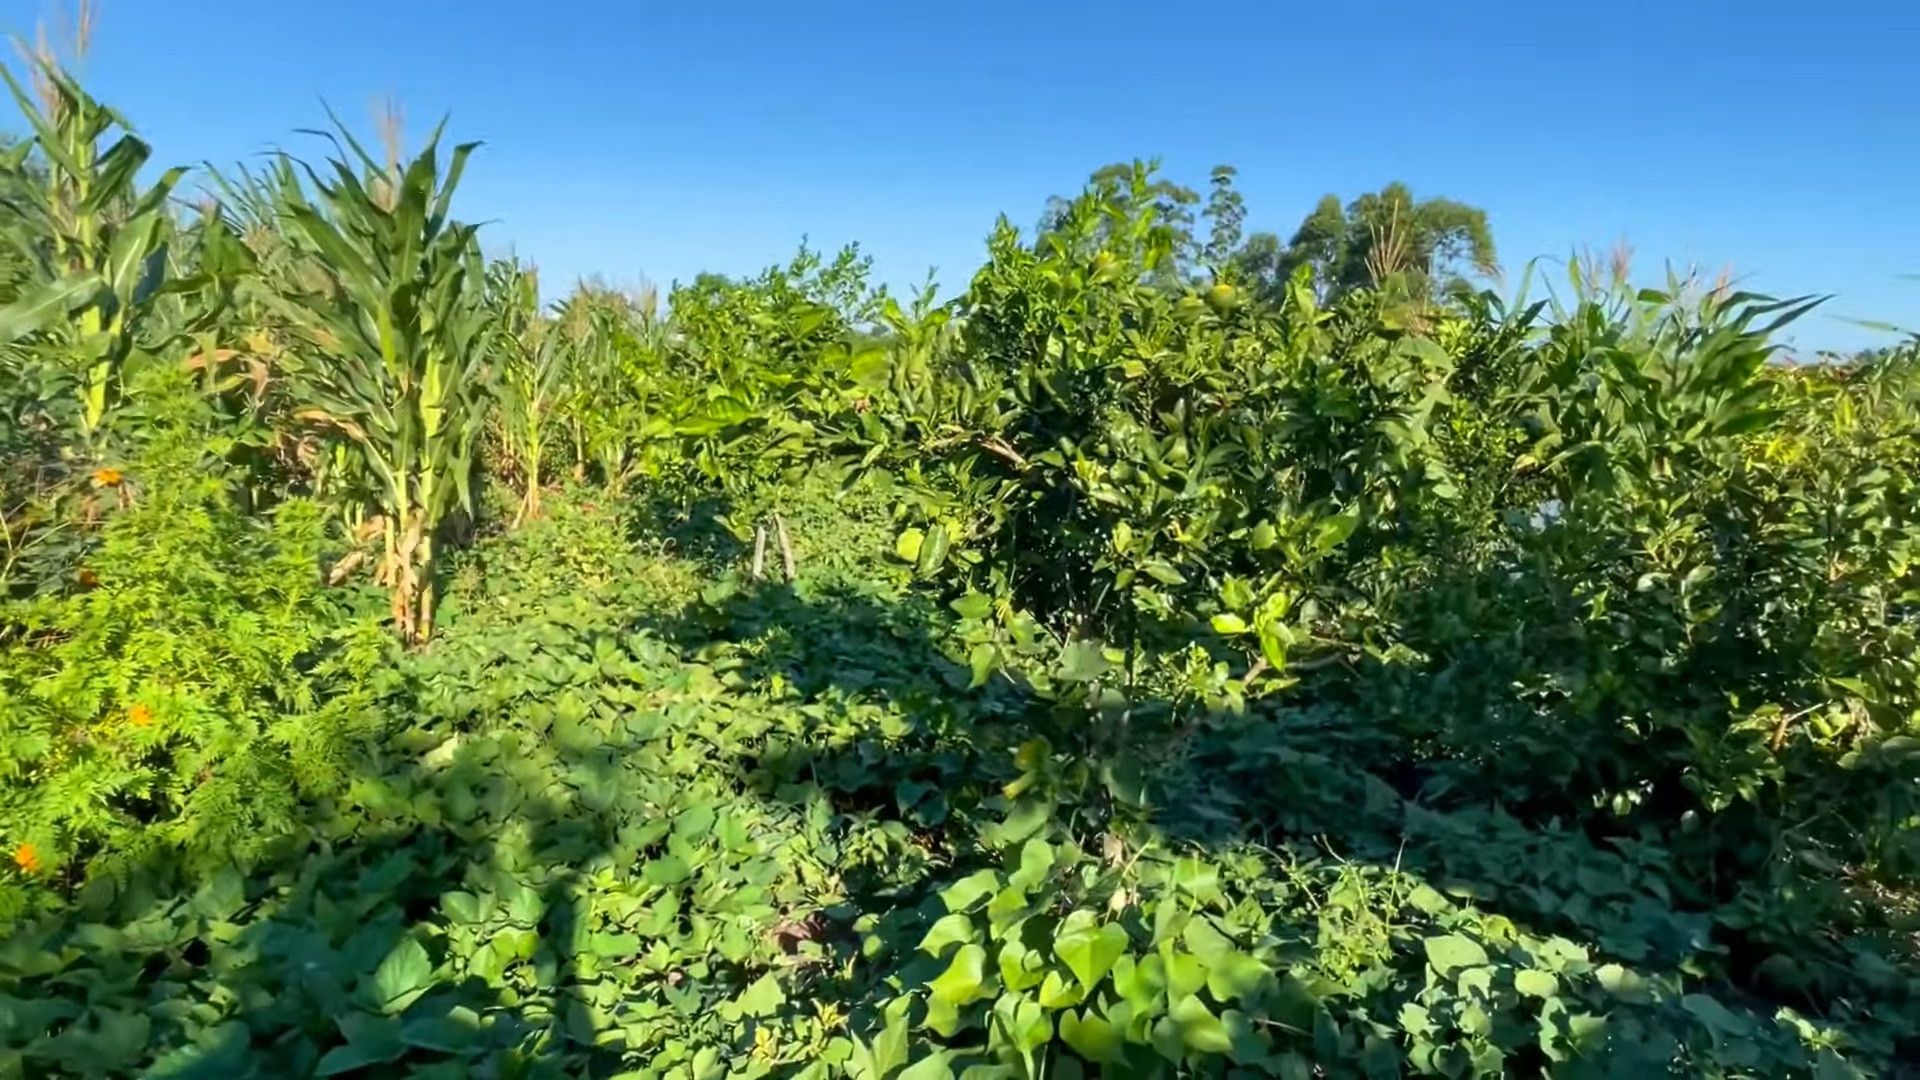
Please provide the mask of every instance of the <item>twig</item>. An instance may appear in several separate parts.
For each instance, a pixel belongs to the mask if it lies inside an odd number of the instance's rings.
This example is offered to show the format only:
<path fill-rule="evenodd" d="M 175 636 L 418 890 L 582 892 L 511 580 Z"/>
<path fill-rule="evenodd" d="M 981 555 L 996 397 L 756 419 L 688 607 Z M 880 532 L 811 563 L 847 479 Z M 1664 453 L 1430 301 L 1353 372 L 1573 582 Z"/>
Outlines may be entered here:
<path fill-rule="evenodd" d="M 978 443 L 982 448 L 1023 470 L 1028 464 L 1027 460 L 1003 440 L 996 436 L 987 436 L 979 439 Z"/>
<path fill-rule="evenodd" d="M 1776 724 L 1769 740 L 1769 749 L 1777 752 L 1781 747 L 1787 733 L 1788 725 L 1794 720 L 1805 716 L 1819 708 L 1821 704 L 1815 704 L 1792 713 L 1783 712 Z"/>
<path fill-rule="evenodd" d="M 752 560 L 750 568 L 750 579 L 757 582 L 761 579 L 764 568 L 766 537 L 765 524 L 756 525 Z"/>
<path fill-rule="evenodd" d="M 796 578 L 796 561 L 788 531 L 781 516 L 775 512 L 773 520 L 781 552 L 785 579 L 790 583 Z"/>

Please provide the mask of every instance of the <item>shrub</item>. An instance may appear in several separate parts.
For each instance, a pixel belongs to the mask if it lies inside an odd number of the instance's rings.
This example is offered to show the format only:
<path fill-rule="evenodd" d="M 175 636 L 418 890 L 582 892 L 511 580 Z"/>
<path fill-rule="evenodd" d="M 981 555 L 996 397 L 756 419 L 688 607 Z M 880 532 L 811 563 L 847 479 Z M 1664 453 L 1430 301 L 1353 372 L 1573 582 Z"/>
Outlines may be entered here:
<path fill-rule="evenodd" d="M 114 483 L 99 531 L 70 587 L 10 605 L 0 628 L 0 836 L 12 855 L 0 891 L 0 917 L 21 914 L 45 889 L 121 873 L 144 858 L 181 853 L 195 865 L 251 858 L 298 825 L 301 798 L 314 796 L 339 779 L 353 743 L 373 726 L 360 685 L 380 658 L 383 637 L 321 585 L 322 512 L 310 502 L 291 500 L 259 519 L 236 508 L 220 453 L 226 441 L 204 429 L 204 414 L 190 403 L 157 423 L 155 433 Z"/>

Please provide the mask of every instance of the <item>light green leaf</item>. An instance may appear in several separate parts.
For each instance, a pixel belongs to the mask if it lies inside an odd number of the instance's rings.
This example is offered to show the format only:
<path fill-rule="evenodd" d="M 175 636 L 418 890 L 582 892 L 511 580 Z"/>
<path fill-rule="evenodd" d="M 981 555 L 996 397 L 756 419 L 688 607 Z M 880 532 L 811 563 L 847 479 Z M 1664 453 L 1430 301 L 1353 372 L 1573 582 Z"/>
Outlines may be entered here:
<path fill-rule="evenodd" d="M 1079 1004 L 1086 998 L 1087 992 L 1082 986 L 1067 982 L 1057 969 L 1046 972 L 1039 994 L 1040 1004 L 1051 1011 Z"/>
<path fill-rule="evenodd" d="M 400 1030 L 400 1039 L 408 1046 L 448 1053 L 461 1053 L 473 1048 L 478 1040 L 483 1037 L 481 1019 L 474 1010 L 461 1006 L 453 1006 L 445 1014 L 417 1017 L 406 1021 Z"/>
<path fill-rule="evenodd" d="M 389 1012 L 398 1012 L 428 987 L 432 976 L 433 965 L 424 947 L 412 937 L 404 937 L 386 956 L 373 974 L 371 987 L 375 1001 Z"/>
<path fill-rule="evenodd" d="M 1168 585 L 1177 585 L 1184 584 L 1187 579 L 1183 574 L 1169 563 L 1163 560 L 1151 560 L 1143 564 L 1142 568 L 1147 575 L 1160 583 Z"/>
<path fill-rule="evenodd" d="M 1213 956 L 1207 959 L 1207 988 L 1216 1000 L 1223 1002 L 1247 998 L 1255 994 L 1274 977 L 1271 969 L 1252 955 L 1241 952 L 1232 952 Z"/>
<path fill-rule="evenodd" d="M 1114 666 L 1105 658 L 1103 647 L 1096 642 L 1078 639 L 1062 649 L 1059 667 L 1059 678 L 1071 682 L 1088 682 L 1096 680 L 1111 670 Z"/>
<path fill-rule="evenodd" d="M 1091 911 L 1079 910 L 1068 915 L 1059 928 L 1054 941 L 1054 950 L 1084 988 L 1090 991 L 1104 978 L 1127 949 L 1129 942 L 1128 934 L 1120 925 L 1112 923 L 1095 926 L 1097 918 Z"/>
<path fill-rule="evenodd" d="M 991 869 L 983 869 L 967 876 L 941 892 L 940 897 L 949 912 L 967 912 L 978 906 L 999 890 L 1002 885 L 999 873 Z"/>
<path fill-rule="evenodd" d="M 1022 995 L 1009 993 L 1001 996 L 995 1003 L 992 1011 L 994 1020 L 1011 1044 L 1023 1054 L 1030 1054 L 1048 1042 L 1053 1037 L 1053 1022 L 1051 1016 L 1038 1004 Z"/>
<path fill-rule="evenodd" d="M 0 307 L 0 344 L 10 344 L 28 335 L 44 329 L 86 303 L 101 290 L 102 282 L 96 274 L 88 273 L 64 277 L 38 286 L 4 307 Z"/>
<path fill-rule="evenodd" d="M 1558 981 L 1552 973 L 1535 969 L 1521 969 L 1514 974 L 1515 987 L 1520 993 L 1534 997 L 1543 998 L 1553 997 L 1558 992 Z"/>
<path fill-rule="evenodd" d="M 686 861 L 679 856 L 669 853 L 649 861 L 641 870 L 641 878 L 649 884 L 661 886 L 669 886 L 685 881 L 692 872 Z"/>
<path fill-rule="evenodd" d="M 404 1056 L 407 1050 L 398 1021 L 388 1017 L 373 1017 L 353 1012 L 340 1018 L 339 1025 L 347 1041 L 346 1045 L 334 1048 L 321 1057 L 315 1068 L 315 1076 L 330 1076 L 376 1064 L 394 1061 Z"/>
<path fill-rule="evenodd" d="M 992 609 L 991 597 L 976 590 L 969 590 L 967 593 L 951 602 L 949 606 L 963 618 L 975 620 L 985 618 Z"/>
<path fill-rule="evenodd" d="M 962 912 L 954 912 L 943 917 L 934 924 L 919 944 L 920 950 L 936 957 L 943 955 L 949 946 L 962 945 L 973 941 L 979 936 L 971 916 Z"/>
<path fill-rule="evenodd" d="M 1224 1023 L 1210 1011 L 1196 994 L 1175 1001 L 1169 1011 L 1168 1018 L 1179 1030 L 1181 1040 L 1188 1049 L 1204 1053 L 1224 1054 L 1232 1049 L 1232 1039 Z"/>
<path fill-rule="evenodd" d="M 1125 1043 L 1121 1032 L 1102 1015 L 1089 1008 L 1082 1013 L 1070 1011 L 1062 1013 L 1057 1021 L 1060 1038 L 1080 1056 L 1096 1063 L 1114 1065 L 1122 1064 L 1125 1060 Z"/>
<path fill-rule="evenodd" d="M 950 1062 L 954 1055 L 952 1050 L 940 1050 L 914 1063 L 901 1072 L 895 1080 L 951 1080 L 953 1074 Z"/>
<path fill-rule="evenodd" d="M 1481 946 L 1470 939 L 1457 935 L 1442 935 L 1425 939 L 1423 944 L 1427 958 L 1435 969 L 1445 976 L 1464 967 L 1485 965 L 1489 958 Z"/>
<path fill-rule="evenodd" d="M 949 534 L 945 525 L 936 523 L 926 534 L 917 554 L 915 562 L 916 573 L 924 577 L 932 574 L 939 569 L 946 559 L 949 548 Z"/>
<path fill-rule="evenodd" d="M 929 984 L 930 999 L 956 1007 L 962 1007 L 986 996 L 986 952 L 983 946 L 971 943 L 962 947 L 956 954 L 946 970 Z"/>
<path fill-rule="evenodd" d="M 768 972 L 752 984 L 736 999 L 735 1004 L 741 1016 L 762 1017 L 771 1015 L 788 1000 L 773 972 Z"/>
<path fill-rule="evenodd" d="M 1322 520 L 1316 524 L 1312 538 L 1312 543 L 1315 550 L 1323 554 L 1329 552 L 1344 542 L 1355 530 L 1360 520 L 1360 510 L 1356 505 L 1341 513 Z"/>

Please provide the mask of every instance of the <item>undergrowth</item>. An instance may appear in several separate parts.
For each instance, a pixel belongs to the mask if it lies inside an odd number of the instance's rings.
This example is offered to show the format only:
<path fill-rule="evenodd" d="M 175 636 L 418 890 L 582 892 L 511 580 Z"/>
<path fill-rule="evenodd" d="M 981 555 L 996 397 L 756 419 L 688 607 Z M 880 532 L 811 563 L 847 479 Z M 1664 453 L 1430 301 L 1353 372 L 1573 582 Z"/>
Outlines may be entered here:
<path fill-rule="evenodd" d="M 160 856 L 78 893 L 66 918 L 17 928 L 0 954 L 4 1059 L 13 1073 L 142 1071 L 157 1076 L 386 1074 L 477 1076 L 1071 1075 L 1244 1069 L 1289 1076 L 1552 1070 L 1567 1075 L 1846 1073 L 1899 1059 L 1915 1015 L 1910 984 L 1890 971 L 1843 999 L 1768 1000 L 1734 984 L 1714 928 L 1726 912 L 1689 902 L 1662 849 L 1517 819 L 1494 804 L 1428 810 L 1380 772 L 1382 733 L 1329 706 L 1222 714 L 1174 732 L 1142 730 L 1105 760 L 1071 760 L 1048 747 L 1089 718 L 1061 713 L 1013 669 L 971 689 L 961 613 L 927 604 L 883 548 L 883 492 L 815 500 L 795 528 L 807 557 L 790 586 L 739 581 L 732 558 L 699 556 L 699 521 L 649 521 L 585 492 L 557 498 L 540 524 L 480 543 L 455 571 L 439 643 L 424 655 L 396 655 L 369 683 L 384 731 L 361 745 L 344 786 L 307 808 L 298 845 L 212 871 Z M 1129 802 L 1110 795 L 1114 770 L 1130 770 Z"/>

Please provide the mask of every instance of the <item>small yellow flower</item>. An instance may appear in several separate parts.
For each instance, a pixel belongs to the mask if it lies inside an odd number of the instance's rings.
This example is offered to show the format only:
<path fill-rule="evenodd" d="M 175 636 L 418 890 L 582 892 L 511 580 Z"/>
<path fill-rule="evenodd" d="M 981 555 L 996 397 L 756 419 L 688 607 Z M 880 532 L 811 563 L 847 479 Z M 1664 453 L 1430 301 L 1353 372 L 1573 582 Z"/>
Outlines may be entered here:
<path fill-rule="evenodd" d="M 764 1025 L 756 1028 L 752 1055 L 764 1062 L 771 1062 L 777 1057 L 779 1050 L 776 1037 L 770 1028 Z"/>
<path fill-rule="evenodd" d="M 127 718 L 128 722 L 135 726 L 145 726 L 151 723 L 152 715 L 149 708 L 145 704 L 137 703 L 128 709 Z"/>
<path fill-rule="evenodd" d="M 92 473 L 92 478 L 95 485 L 101 487 L 118 487 L 124 479 L 122 471 L 111 467 L 101 467 Z"/>
<path fill-rule="evenodd" d="M 36 874 L 42 866 L 40 855 L 33 844 L 23 842 L 16 846 L 12 857 L 16 865 L 24 874 Z"/>

